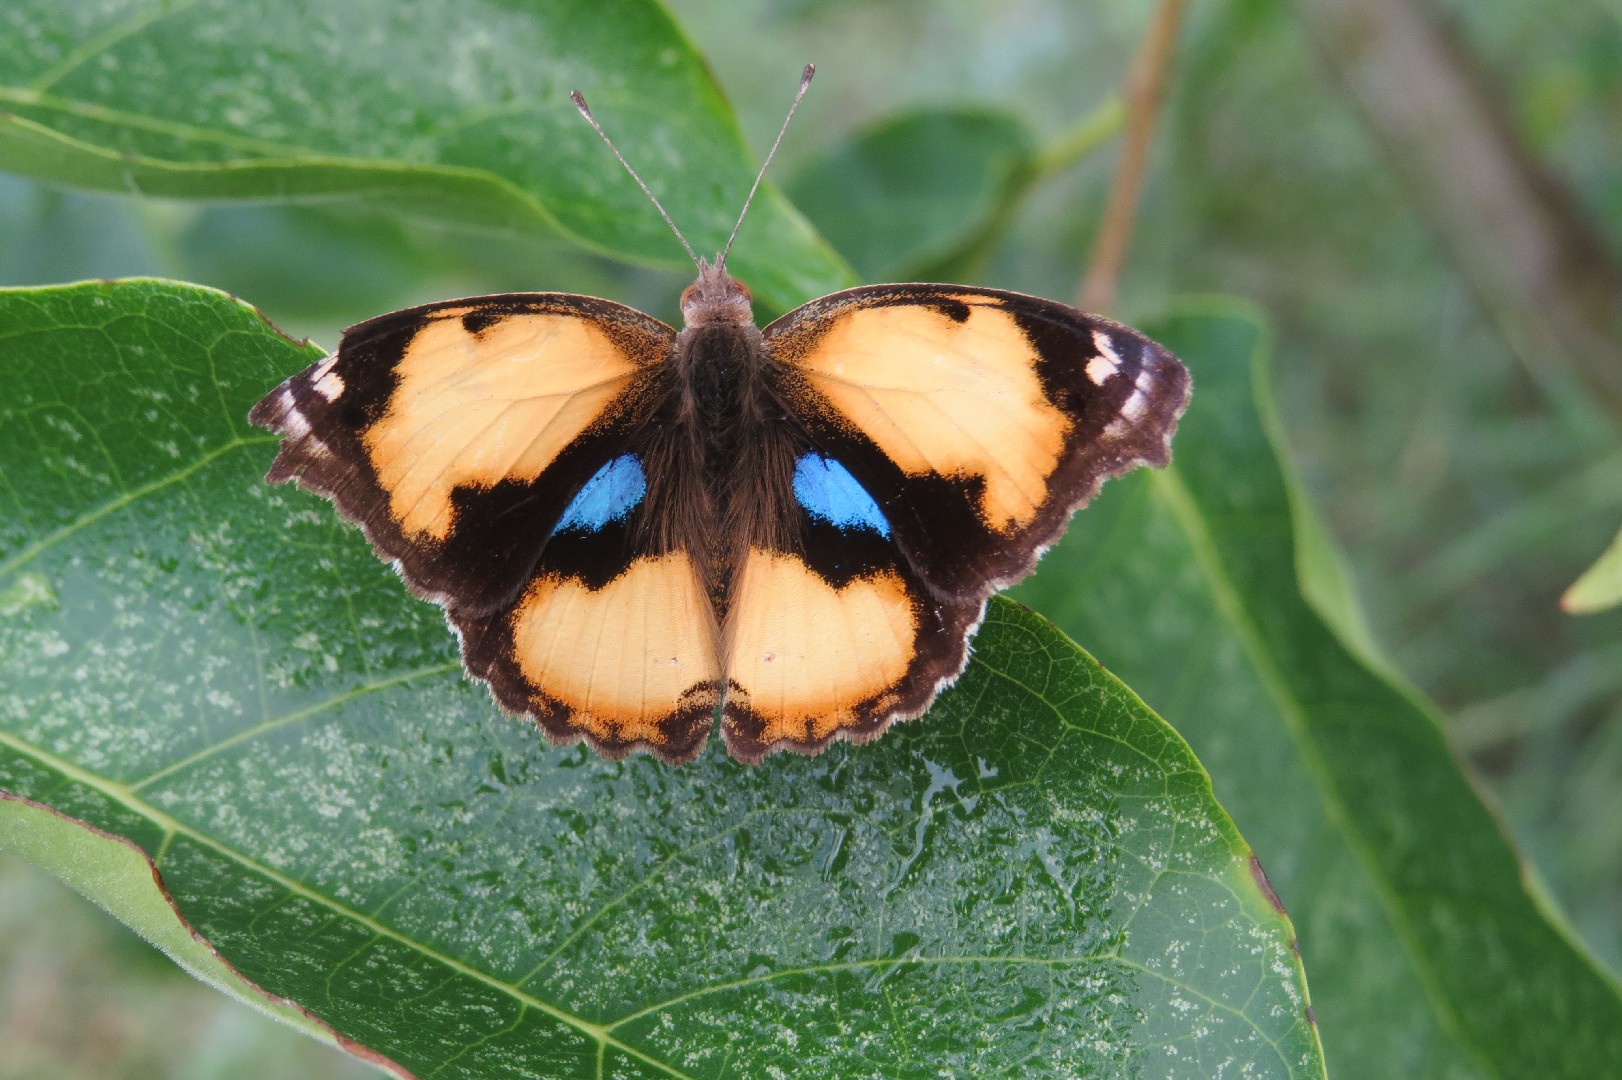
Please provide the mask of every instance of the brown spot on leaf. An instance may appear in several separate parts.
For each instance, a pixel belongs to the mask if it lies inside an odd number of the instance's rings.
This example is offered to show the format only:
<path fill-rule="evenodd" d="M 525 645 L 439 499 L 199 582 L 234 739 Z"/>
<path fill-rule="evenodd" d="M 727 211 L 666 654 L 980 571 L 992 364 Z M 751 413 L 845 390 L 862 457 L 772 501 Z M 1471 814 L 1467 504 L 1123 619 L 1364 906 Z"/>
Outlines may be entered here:
<path fill-rule="evenodd" d="M 1250 867 L 1253 879 L 1259 889 L 1268 900 L 1277 913 L 1282 916 L 1287 916 L 1287 913 L 1256 855 L 1252 853 L 1249 859 Z"/>

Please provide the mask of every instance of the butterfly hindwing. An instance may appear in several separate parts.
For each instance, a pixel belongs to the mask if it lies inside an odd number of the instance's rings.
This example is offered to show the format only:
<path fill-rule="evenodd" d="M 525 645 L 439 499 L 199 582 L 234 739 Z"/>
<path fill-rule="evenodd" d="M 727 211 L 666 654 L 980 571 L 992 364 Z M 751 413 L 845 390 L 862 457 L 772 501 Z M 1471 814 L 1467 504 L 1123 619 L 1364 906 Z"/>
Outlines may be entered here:
<path fill-rule="evenodd" d="M 881 734 L 892 720 L 922 712 L 940 685 L 959 674 L 966 658 L 966 641 L 983 605 L 941 599 L 930 592 L 898 549 L 884 511 L 837 459 L 809 451 L 796 459 L 792 484 L 795 524 L 782 548 L 750 547 L 735 573 L 722 637 L 727 687 L 722 729 L 730 752 L 741 760 L 755 762 L 778 748 L 813 753 L 837 737 L 863 741 Z"/>
<path fill-rule="evenodd" d="M 934 594 L 974 604 L 1030 572 L 1041 551 L 1057 539 L 1071 514 L 1107 479 L 1142 463 L 1162 465 L 1169 459 L 1169 439 L 1188 397 L 1186 369 L 1162 347 L 1124 326 L 1056 303 L 1020 294 L 950 285 L 879 285 L 839 292 L 806 305 L 766 327 L 766 344 L 783 369 L 784 393 L 815 446 L 839 460 L 881 507 L 908 562 Z"/>
<path fill-rule="evenodd" d="M 649 408 L 651 373 L 666 362 L 674 333 L 668 326 L 628 307 L 593 298 L 563 294 L 514 294 L 432 304 L 379 317 L 346 331 L 337 352 L 284 382 L 255 407 L 249 419 L 286 437 L 267 478 L 272 482 L 294 481 L 335 501 L 344 515 L 362 526 L 379 553 L 393 561 L 417 595 L 470 610 L 488 610 L 509 601 L 528 578 L 542 547 L 573 495 L 624 443 Z"/>
<path fill-rule="evenodd" d="M 647 475 L 643 453 L 626 452 L 610 460 L 575 494 L 550 537 L 528 582 L 510 605 L 484 614 L 450 607 L 449 616 L 461 634 L 465 661 L 473 674 L 488 681 L 498 701 L 511 712 L 530 715 L 559 743 L 584 737 L 608 757 L 644 748 L 671 762 L 691 759 L 707 738 L 720 697 L 720 665 L 714 614 L 693 559 L 679 547 L 662 550 L 649 544 L 648 517 L 660 509 L 659 478 Z"/>

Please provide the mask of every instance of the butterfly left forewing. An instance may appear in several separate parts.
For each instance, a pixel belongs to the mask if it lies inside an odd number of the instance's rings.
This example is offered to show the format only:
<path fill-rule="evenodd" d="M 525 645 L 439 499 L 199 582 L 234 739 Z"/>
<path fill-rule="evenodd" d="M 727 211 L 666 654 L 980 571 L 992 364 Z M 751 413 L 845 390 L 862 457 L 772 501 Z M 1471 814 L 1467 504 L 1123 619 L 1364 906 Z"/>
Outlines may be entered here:
<path fill-rule="evenodd" d="M 285 437 L 267 477 L 272 483 L 293 481 L 334 501 L 344 516 L 357 523 L 420 597 L 481 611 L 509 601 L 526 579 L 547 537 L 577 489 L 618 451 L 651 407 L 656 374 L 666 363 L 674 332 L 662 323 L 623 305 L 570 294 L 511 294 L 432 304 L 382 316 L 347 330 L 336 353 L 287 380 L 254 407 L 249 420 Z"/>
<path fill-rule="evenodd" d="M 1144 463 L 1163 465 L 1190 388 L 1186 369 L 1164 348 L 1125 326 L 1050 301 L 1015 293 L 948 285 L 881 285 L 854 289 L 816 300 L 767 327 L 766 344 L 781 366 L 785 398 L 815 447 L 838 458 L 885 512 L 901 552 L 937 596 L 975 603 L 1025 575 L 1104 480 Z"/>

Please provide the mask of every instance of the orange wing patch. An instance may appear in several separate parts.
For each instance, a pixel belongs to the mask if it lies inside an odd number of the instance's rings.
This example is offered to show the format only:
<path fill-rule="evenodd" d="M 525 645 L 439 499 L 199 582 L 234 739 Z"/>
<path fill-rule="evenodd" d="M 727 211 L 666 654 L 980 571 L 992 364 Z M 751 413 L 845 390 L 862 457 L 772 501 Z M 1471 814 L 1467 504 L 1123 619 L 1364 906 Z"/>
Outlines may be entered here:
<path fill-rule="evenodd" d="M 905 473 L 981 477 L 984 483 L 980 514 L 988 527 L 1005 534 L 1029 524 L 1049 497 L 1048 479 L 1057 468 L 1072 426 L 1069 418 L 1048 400 L 1038 374 L 1039 354 L 1008 310 L 973 293 L 940 297 L 967 305 L 969 316 L 959 322 L 937 306 L 895 305 L 850 308 L 836 313 L 823 332 L 801 352 L 791 336 L 775 347 L 808 375 L 813 386 Z"/>
<path fill-rule="evenodd" d="M 535 711 L 550 730 L 571 729 L 584 733 L 607 750 L 643 744 L 659 750 L 671 743 L 674 729 L 684 733 L 696 724 L 706 733 L 719 700 L 720 669 L 713 612 L 689 558 L 678 551 L 657 557 L 636 559 L 614 579 L 595 591 L 577 580 L 549 573 L 534 580 L 510 613 L 511 662 L 534 693 L 526 711 Z"/>
<path fill-rule="evenodd" d="M 752 548 L 734 591 L 735 599 L 724 626 L 729 737 L 737 732 L 737 713 L 751 716 L 749 743 L 791 743 L 802 749 L 824 743 L 842 729 L 870 727 L 887 720 L 899 705 L 897 689 L 912 669 L 920 628 L 916 601 L 903 578 L 894 570 L 875 572 L 835 588 L 797 557 Z"/>
<path fill-rule="evenodd" d="M 503 480 L 533 481 L 572 441 L 585 431 L 629 384 L 638 366 L 602 326 L 572 314 L 514 313 L 475 333 L 466 329 L 462 317 L 476 309 L 447 308 L 441 311 L 410 341 L 395 371 L 398 384 L 382 417 L 363 436 L 364 445 L 402 534 L 444 540 L 454 527 L 453 491 L 460 486 L 490 487 Z"/>

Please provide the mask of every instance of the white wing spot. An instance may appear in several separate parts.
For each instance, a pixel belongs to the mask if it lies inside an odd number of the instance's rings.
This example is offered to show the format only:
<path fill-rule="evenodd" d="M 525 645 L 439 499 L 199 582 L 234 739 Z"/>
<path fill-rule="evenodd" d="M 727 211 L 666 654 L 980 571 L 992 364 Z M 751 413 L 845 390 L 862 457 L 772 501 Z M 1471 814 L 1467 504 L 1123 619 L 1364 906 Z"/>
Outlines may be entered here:
<path fill-rule="evenodd" d="M 1147 405 L 1147 396 L 1140 390 L 1134 390 L 1123 405 L 1120 414 L 1121 418 L 1129 422 L 1135 422 L 1143 416 Z"/>
<path fill-rule="evenodd" d="M 331 371 L 314 381 L 313 389 L 330 403 L 336 400 L 343 392 L 345 388 L 344 382 L 340 376 Z"/>
<path fill-rule="evenodd" d="M 310 433 L 311 427 L 305 418 L 296 409 L 288 408 L 279 419 L 282 429 L 287 436 L 296 439 L 302 438 Z"/>
<path fill-rule="evenodd" d="M 1113 346 L 1112 339 L 1101 330 L 1094 330 L 1092 335 L 1095 346 L 1103 356 L 1114 366 L 1118 368 L 1123 364 L 1122 359 Z"/>
<path fill-rule="evenodd" d="M 1092 339 L 1099 355 L 1088 362 L 1086 369 L 1087 376 L 1094 384 L 1101 384 L 1109 377 L 1117 372 L 1122 365 L 1122 359 L 1115 349 L 1109 336 L 1101 330 L 1093 330 Z"/>
<path fill-rule="evenodd" d="M 299 411 L 296 405 L 290 388 L 284 384 L 277 393 L 277 405 L 279 414 L 275 417 L 285 434 L 293 438 L 300 438 L 308 434 L 311 429 L 308 422 Z"/>

